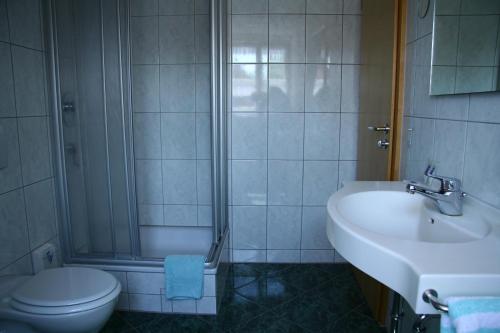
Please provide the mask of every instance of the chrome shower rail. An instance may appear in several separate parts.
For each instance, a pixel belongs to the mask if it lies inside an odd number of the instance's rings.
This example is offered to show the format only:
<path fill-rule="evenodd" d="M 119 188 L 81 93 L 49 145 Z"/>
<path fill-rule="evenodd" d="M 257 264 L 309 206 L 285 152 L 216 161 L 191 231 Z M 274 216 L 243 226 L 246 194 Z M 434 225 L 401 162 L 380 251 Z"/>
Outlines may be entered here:
<path fill-rule="evenodd" d="M 437 310 L 446 313 L 448 313 L 448 305 L 447 305 L 440 301 L 438 297 L 438 293 L 435 290 L 431 289 L 427 289 L 429 290 L 425 290 L 422 296 L 424 302 L 429 303 Z"/>

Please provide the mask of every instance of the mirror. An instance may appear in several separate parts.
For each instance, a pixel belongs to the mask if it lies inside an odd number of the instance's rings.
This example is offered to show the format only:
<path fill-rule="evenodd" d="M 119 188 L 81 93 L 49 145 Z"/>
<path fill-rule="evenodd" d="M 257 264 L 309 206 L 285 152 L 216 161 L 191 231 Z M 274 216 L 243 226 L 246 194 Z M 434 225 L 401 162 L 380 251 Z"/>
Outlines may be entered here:
<path fill-rule="evenodd" d="M 430 95 L 456 94 L 495 91 L 500 90 L 499 74 L 500 44 L 500 0 L 435 0 L 433 31 L 433 38 Z"/>

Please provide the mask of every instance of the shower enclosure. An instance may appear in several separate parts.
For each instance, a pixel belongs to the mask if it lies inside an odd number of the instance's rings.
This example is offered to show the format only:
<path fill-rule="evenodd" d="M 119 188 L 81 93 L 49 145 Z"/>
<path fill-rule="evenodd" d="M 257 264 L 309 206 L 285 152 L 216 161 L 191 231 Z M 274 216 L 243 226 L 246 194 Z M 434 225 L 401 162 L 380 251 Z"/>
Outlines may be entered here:
<path fill-rule="evenodd" d="M 122 0 L 47 0 L 47 36 L 51 61 L 52 100 L 54 109 L 53 126 L 65 263 L 94 264 L 125 264 L 159 266 L 167 254 L 201 254 L 207 256 L 206 267 L 215 267 L 227 233 L 226 76 L 226 0 L 156 1 Z"/>

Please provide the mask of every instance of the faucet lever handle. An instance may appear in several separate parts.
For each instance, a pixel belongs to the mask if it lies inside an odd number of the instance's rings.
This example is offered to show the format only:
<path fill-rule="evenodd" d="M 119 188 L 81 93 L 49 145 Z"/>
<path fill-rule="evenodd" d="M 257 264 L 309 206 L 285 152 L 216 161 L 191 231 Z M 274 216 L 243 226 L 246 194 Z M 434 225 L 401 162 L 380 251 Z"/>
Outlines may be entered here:
<path fill-rule="evenodd" d="M 434 168 L 428 168 L 425 173 L 425 176 L 435 179 L 440 181 L 441 185 L 440 186 L 440 190 L 443 191 L 453 192 L 460 191 L 461 189 L 461 182 L 459 179 L 452 177 L 441 176 L 437 175 L 433 175 Z"/>

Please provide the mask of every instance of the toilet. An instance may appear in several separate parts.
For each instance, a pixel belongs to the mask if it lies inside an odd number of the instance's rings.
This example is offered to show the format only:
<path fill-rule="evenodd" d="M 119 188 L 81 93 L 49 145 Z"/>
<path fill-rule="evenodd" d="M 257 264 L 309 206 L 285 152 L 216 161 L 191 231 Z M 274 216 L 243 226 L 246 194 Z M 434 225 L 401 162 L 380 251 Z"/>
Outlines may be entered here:
<path fill-rule="evenodd" d="M 0 333 L 96 333 L 102 328 L 111 315 L 120 295 L 121 286 L 118 280 L 109 273 L 99 270 L 81 267 L 63 267 L 43 270 L 33 276 L 8 276 L 0 277 Z"/>

